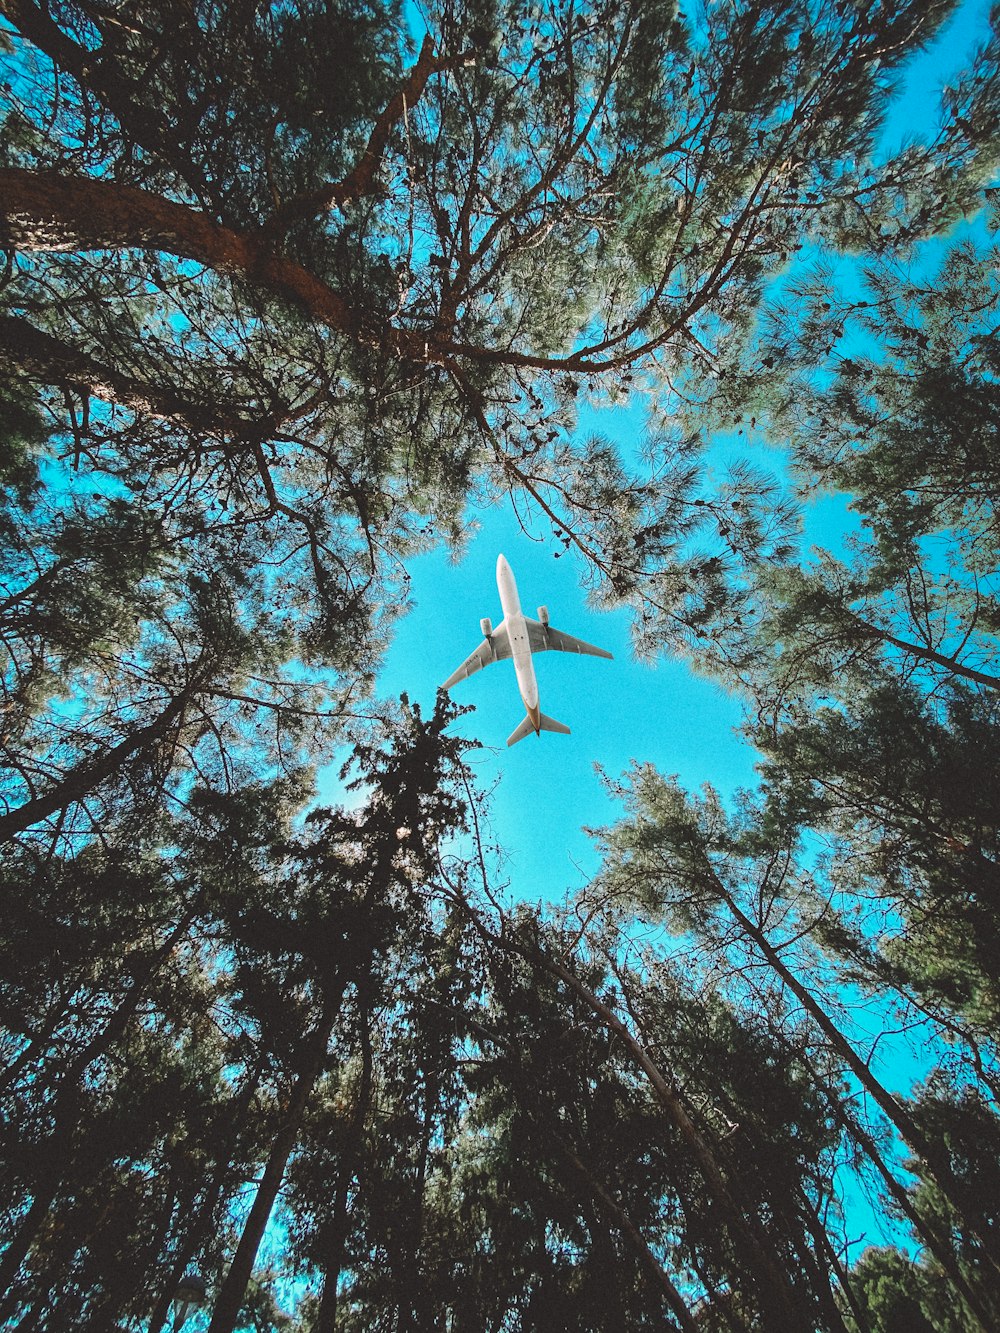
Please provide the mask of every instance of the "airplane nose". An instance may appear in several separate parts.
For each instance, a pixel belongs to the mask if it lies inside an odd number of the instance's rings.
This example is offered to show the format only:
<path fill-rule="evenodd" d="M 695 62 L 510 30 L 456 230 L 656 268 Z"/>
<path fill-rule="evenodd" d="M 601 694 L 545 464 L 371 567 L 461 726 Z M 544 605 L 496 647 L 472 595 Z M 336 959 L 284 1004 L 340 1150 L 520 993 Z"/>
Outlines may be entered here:
<path fill-rule="evenodd" d="M 496 568 L 498 574 L 503 571 L 509 568 L 508 563 L 504 555 L 502 553 L 498 555 Z"/>

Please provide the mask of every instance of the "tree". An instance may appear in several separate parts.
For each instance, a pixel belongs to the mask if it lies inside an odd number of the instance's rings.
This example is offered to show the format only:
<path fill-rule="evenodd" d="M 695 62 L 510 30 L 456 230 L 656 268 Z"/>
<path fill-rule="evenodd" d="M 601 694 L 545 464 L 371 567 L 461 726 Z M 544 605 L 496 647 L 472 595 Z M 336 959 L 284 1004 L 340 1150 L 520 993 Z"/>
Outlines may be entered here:
<path fill-rule="evenodd" d="M 602 834 L 605 865 L 595 890 L 609 902 L 629 902 L 679 935 L 689 935 L 729 985 L 753 996 L 770 1012 L 781 1014 L 784 994 L 802 1012 L 813 1032 L 812 1043 L 829 1052 L 846 1076 L 866 1093 L 983 1247 L 984 1269 L 997 1266 L 991 1227 L 979 1218 L 967 1183 L 944 1151 L 937 1133 L 927 1133 L 909 1105 L 888 1090 L 829 1011 L 835 1006 L 844 1011 L 844 997 L 835 994 L 836 976 L 824 978 L 823 958 L 808 940 L 823 938 L 817 927 L 830 909 L 829 900 L 808 892 L 809 871 L 795 860 L 795 840 L 782 842 L 762 826 L 748 801 L 738 817 L 728 817 L 713 791 L 695 802 L 649 767 L 637 769 L 629 786 L 622 789 L 631 816 Z M 970 1282 L 933 1227 L 926 1236 L 960 1297 L 985 1329 L 993 1318 L 989 1284 L 978 1273 Z M 762 966 L 769 983 L 759 989 L 753 978 Z M 808 961 L 794 962 L 805 950 Z"/>
<path fill-rule="evenodd" d="M 0 834 L 4 841 L 42 824 L 38 837 L 83 836 L 101 824 L 108 806 L 126 802 L 143 818 L 164 791 L 175 798 L 192 773 L 225 786 L 254 771 L 291 769 L 302 762 L 306 745 L 332 735 L 357 682 L 332 687 L 306 665 L 293 665 L 311 630 L 294 612 L 292 587 L 271 563 L 276 552 L 241 529 L 220 527 L 199 495 L 172 495 L 160 513 L 142 490 L 131 494 L 110 479 L 81 478 L 78 470 L 47 452 L 59 441 L 49 433 L 36 401 L 22 389 L 12 389 L 8 463 L 0 505 L 4 568 L 0 621 L 3 661 L 3 799 Z M 337 627 L 324 635 L 328 660 L 335 664 L 337 635 L 360 634 L 349 660 L 360 670 L 371 655 L 360 629 L 368 617 L 343 608 Z"/>
<path fill-rule="evenodd" d="M 301 836 L 292 827 L 304 791 L 285 782 L 225 793 L 207 788 L 189 795 L 185 819 L 165 824 L 139 867 L 128 873 L 124 853 L 85 852 L 59 866 L 25 853 L 14 874 L 35 868 L 13 943 L 31 947 L 38 962 L 26 983 L 18 967 L 3 984 L 3 1008 L 11 1036 L 6 1076 L 8 1173 L 3 1187 L 10 1234 L 1 1265 L 5 1317 L 30 1312 L 46 1328 L 73 1317 L 120 1318 L 177 1281 L 177 1268 L 194 1259 L 226 1272 L 213 1307 L 216 1328 L 235 1328 L 263 1232 L 315 1089 L 330 1057 L 328 1043 L 346 991 L 374 982 L 375 960 L 402 947 L 432 892 L 438 845 L 462 822 L 462 806 L 450 788 L 449 772 L 462 747 L 442 733 L 452 714 L 446 707 L 426 722 L 412 709 L 402 719 L 386 751 L 373 745 L 357 754 L 366 801 L 358 812 L 313 812 Z M 237 1193 L 257 1170 L 262 1173 L 227 1265 L 224 1248 Z M 115 1286 L 105 1266 L 132 1247 L 134 1264 Z M 127 920 L 134 922 L 135 944 L 127 949 Z"/>
<path fill-rule="evenodd" d="M 876 1333 L 891 1333 L 912 1330 L 916 1333 L 931 1333 L 936 1329 L 965 1327 L 962 1323 L 932 1321 L 928 1316 L 925 1299 L 932 1296 L 933 1280 L 922 1265 L 914 1262 L 900 1252 L 886 1248 L 868 1248 L 852 1271 L 852 1275 L 863 1296 Z M 934 1314 L 943 1315 L 944 1310 L 936 1310 Z"/>
<path fill-rule="evenodd" d="M 783 334 L 797 392 L 781 400 L 781 422 L 791 430 L 797 464 L 805 477 L 853 496 L 855 508 L 867 517 L 882 555 L 911 559 L 920 540 L 942 532 L 961 553 L 969 572 L 989 573 L 985 544 L 995 535 L 997 479 L 990 443 L 996 431 L 995 374 L 998 348 L 994 317 L 998 300 L 995 247 L 976 229 L 964 227 L 958 238 L 930 258 L 917 255 L 871 262 L 863 273 L 861 288 L 849 297 L 829 269 L 818 269 L 795 289 L 802 302 L 789 325 L 784 308 L 772 312 L 768 335 L 772 346 Z M 832 378 L 822 389 L 807 368 L 806 342 L 830 345 Z M 986 216 L 995 217 L 996 192 L 985 190 Z"/>
<path fill-rule="evenodd" d="M 423 515 L 455 532 L 461 497 L 476 484 L 524 501 L 585 554 L 606 596 L 637 597 L 664 626 L 699 624 L 717 581 L 683 538 L 716 530 L 720 510 L 687 476 L 701 442 L 660 434 L 648 477 L 608 446 L 581 452 L 569 435 L 584 385 L 612 398 L 639 374 L 667 387 L 695 372 L 725 342 L 742 346 L 760 287 L 811 237 L 893 249 L 941 224 L 974 198 L 977 159 L 994 135 L 996 52 L 991 46 L 955 92 L 939 137 L 878 165 L 870 151 L 889 74 L 949 11 L 946 3 L 866 6 L 854 16 L 823 0 L 719 9 L 705 28 L 679 20 L 673 3 L 616 10 L 463 6 L 429 14 L 426 41 L 405 73 L 398 16 L 300 5 L 281 17 L 251 6 L 196 17 L 167 5 L 143 18 L 86 3 L 60 17 L 28 0 L 9 0 L 6 11 L 19 36 L 39 115 L 22 109 L 5 178 L 7 244 L 19 255 L 6 340 L 24 372 L 43 383 L 113 404 L 124 429 L 158 415 L 182 433 L 165 465 L 184 479 L 225 470 L 257 523 L 279 518 L 315 547 L 317 587 L 339 574 L 327 551 L 330 510 L 349 516 L 375 581 Z M 329 50 L 346 51 L 344 86 L 336 98 L 316 86 Z M 759 512 L 741 516 L 724 502 L 736 548 L 762 538 Z M 60 290 L 73 290 L 71 322 L 46 315 Z M 115 460 L 89 449 L 87 462 L 103 471 Z"/>
<path fill-rule="evenodd" d="M 226 1057 L 204 1012 L 210 991 L 190 939 L 200 905 L 198 885 L 186 884 L 183 892 L 154 846 L 133 847 L 128 852 L 96 849 L 64 863 L 21 856 L 6 861 L 5 957 L 11 961 L 2 982 L 6 1061 L 3 1076 L 5 1138 L 3 1196 L 8 1242 L 1 1262 L 4 1317 L 19 1308 L 35 1319 L 113 1318 L 115 1310 L 139 1310 L 160 1255 L 177 1243 L 177 1230 L 202 1193 L 201 1163 L 216 1156 L 227 1183 L 243 1168 L 226 1119 L 240 1099 L 230 1095 L 222 1073 Z"/>
<path fill-rule="evenodd" d="M 179 1276 L 197 1264 L 212 1280 L 211 1333 L 280 1323 L 281 1283 L 311 1287 L 297 1317 L 313 1328 L 616 1328 L 871 1330 L 920 1319 L 992 1328 L 1000 1250 L 984 1158 L 995 1154 L 994 931 L 996 625 L 992 470 L 994 254 L 964 241 L 926 282 L 893 283 L 912 247 L 973 208 L 1000 129 L 1000 48 L 995 35 L 947 95 L 939 134 L 887 158 L 875 145 L 890 80 L 951 11 L 949 2 L 739 1 L 682 17 L 675 4 L 444 3 L 422 13 L 418 47 L 401 6 L 299 0 L 290 6 L 1 1 L 5 17 L 0 178 L 0 501 L 4 902 L 0 1318 L 28 1327 L 163 1325 Z M 633 775 L 626 818 L 603 836 L 603 873 L 564 913 L 503 909 L 476 848 L 455 847 L 475 798 L 442 701 L 431 718 L 369 702 L 379 653 L 406 594 L 408 557 L 442 537 L 459 546 L 467 503 L 503 498 L 582 556 L 598 601 L 632 603 L 640 649 L 677 645 L 754 696 L 766 758 L 761 801 L 692 800 L 647 769 Z M 747 417 L 789 432 L 797 467 L 854 493 L 873 531 L 844 555 L 794 561 L 795 495 L 745 461 L 718 484 L 705 473 L 709 434 Z M 957 1043 L 914 1096 L 887 1087 L 850 1011 L 869 996 Z M 838 1172 L 859 1161 L 929 1253 L 850 1260 L 839 1212 Z M 654 394 L 645 453 L 576 434 L 583 406 Z M 352 807 L 307 813 L 310 758 L 343 739 L 354 743 Z M 809 246 L 855 247 L 870 261 L 864 303 L 803 272 L 793 258 Z M 899 920 L 882 946 L 844 908 L 853 900 Z M 880 355 L 854 356 L 838 339 L 862 325 Z M 288 1236 L 273 1264 L 264 1252 L 269 1223 Z"/>
<path fill-rule="evenodd" d="M 712 408 L 713 421 L 747 419 L 771 440 L 788 440 L 798 498 L 834 493 L 844 498 L 860 521 L 838 553 L 787 549 L 777 567 L 753 559 L 744 566 L 739 622 L 714 624 L 713 652 L 722 669 L 740 674 L 765 709 L 787 711 L 802 700 L 835 696 L 848 678 L 861 690 L 875 674 L 899 675 L 931 685 L 963 681 L 995 692 L 1000 686 L 997 658 L 998 613 L 995 568 L 997 472 L 990 441 L 995 419 L 996 305 L 995 254 L 978 223 L 963 226 L 950 245 L 868 257 L 863 264 L 848 264 L 840 256 L 803 266 L 764 303 L 756 343 L 734 351 L 726 366 L 728 385 Z M 991 191 L 985 191 L 986 214 L 996 207 Z"/>
<path fill-rule="evenodd" d="M 856 924 L 831 930 L 826 941 L 877 984 L 913 991 L 945 1022 L 960 1016 L 967 1035 L 991 1041 L 997 980 L 994 949 L 997 880 L 993 770 L 996 765 L 996 708 L 992 696 L 957 687 L 927 698 L 913 687 L 888 682 L 844 707 L 820 709 L 807 721 L 754 733 L 766 756 L 762 772 L 772 826 L 794 824 L 822 834 L 828 841 L 831 860 L 825 878 L 855 895 Z M 896 913 L 898 928 L 867 928 L 864 901 L 876 911 Z"/>

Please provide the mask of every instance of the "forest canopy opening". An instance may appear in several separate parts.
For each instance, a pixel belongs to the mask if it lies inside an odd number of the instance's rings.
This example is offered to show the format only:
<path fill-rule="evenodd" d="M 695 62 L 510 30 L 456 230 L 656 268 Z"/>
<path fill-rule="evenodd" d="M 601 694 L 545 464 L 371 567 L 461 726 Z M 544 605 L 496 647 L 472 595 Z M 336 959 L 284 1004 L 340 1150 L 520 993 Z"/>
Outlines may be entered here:
<path fill-rule="evenodd" d="M 503 2 L 0 0 L 0 843 L 0 1324 L 13 1329 L 162 1330 L 186 1275 L 205 1280 L 187 1328 L 233 1330 L 800 1330 L 804 1333 L 985 1333 L 1000 1326 L 1000 1077 L 995 1046 L 1000 1003 L 1000 608 L 997 585 L 1000 32 L 976 0 L 555 0 Z M 378 676 L 423 555 L 465 549 L 475 517 L 503 505 L 572 562 L 597 609 L 625 609 L 636 656 L 678 658 L 740 699 L 758 787 L 723 800 L 707 762 L 697 796 L 642 758 L 609 785 L 616 813 L 595 836 L 600 869 L 571 892 L 554 861 L 541 907 L 512 876 L 454 703 L 387 699 Z M 935 107 L 900 147 L 886 133 L 918 60 L 943 73 Z M 818 550 L 806 536 L 810 502 L 832 494 L 851 507 L 857 525 Z M 641 448 L 593 427 L 615 407 L 646 428 Z M 337 754 L 346 762 L 338 801 L 318 800 L 315 770 Z"/>

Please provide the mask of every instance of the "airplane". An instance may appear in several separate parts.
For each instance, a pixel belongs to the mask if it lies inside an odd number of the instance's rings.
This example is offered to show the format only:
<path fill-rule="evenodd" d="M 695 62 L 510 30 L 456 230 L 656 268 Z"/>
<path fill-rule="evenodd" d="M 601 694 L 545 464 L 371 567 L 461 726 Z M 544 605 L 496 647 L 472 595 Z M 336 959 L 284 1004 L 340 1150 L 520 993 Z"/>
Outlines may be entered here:
<path fill-rule="evenodd" d="M 557 630 L 550 625 L 547 606 L 538 607 L 538 620 L 523 615 L 513 573 L 504 555 L 499 554 L 496 568 L 497 584 L 504 616 L 501 624 L 494 629 L 489 618 L 482 618 L 480 623 L 484 641 L 444 683 L 442 689 L 449 690 L 457 683 L 493 662 L 513 658 L 518 687 L 528 715 L 507 739 L 507 747 L 513 746 L 532 731 L 539 736 L 542 730 L 570 735 L 568 727 L 540 712 L 539 695 L 532 654 L 548 650 L 571 652 L 612 659 L 611 653 Z"/>

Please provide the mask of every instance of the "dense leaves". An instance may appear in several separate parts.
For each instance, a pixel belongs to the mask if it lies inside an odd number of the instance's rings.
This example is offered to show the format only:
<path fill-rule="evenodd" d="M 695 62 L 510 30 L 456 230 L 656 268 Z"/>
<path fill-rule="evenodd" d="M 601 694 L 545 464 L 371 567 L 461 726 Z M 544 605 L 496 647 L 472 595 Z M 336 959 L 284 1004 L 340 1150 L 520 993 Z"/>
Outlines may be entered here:
<path fill-rule="evenodd" d="M 996 197 L 988 186 L 1000 136 L 1000 47 L 993 29 L 943 93 L 936 127 L 895 151 L 881 133 L 896 81 L 955 9 L 943 0 L 792 0 L 703 4 L 445 0 L 426 9 L 342 0 L 283 4 L 2 0 L 0 108 L 0 654 L 0 934 L 0 1323 L 23 1329 L 163 1329 L 185 1272 L 208 1279 L 202 1328 L 275 1330 L 800 1330 L 804 1333 L 986 1333 L 1000 1324 L 998 730 Z M 470 510 L 497 501 L 578 561 L 598 604 L 631 606 L 638 652 L 678 651 L 744 697 L 761 787 L 727 802 L 708 785 L 696 797 L 645 765 L 609 785 L 624 811 L 598 838 L 602 870 L 564 906 L 530 909 L 505 896 L 486 851 L 487 814 L 442 699 L 431 715 L 375 699 L 377 663 L 407 596 L 409 559 L 441 539 L 460 549 Z M 647 427 L 634 449 L 592 433 L 590 409 L 617 404 Z M 806 502 L 833 493 L 851 528 L 811 549 Z M 318 808 L 311 770 L 337 747 L 348 756 L 334 806 Z"/>

